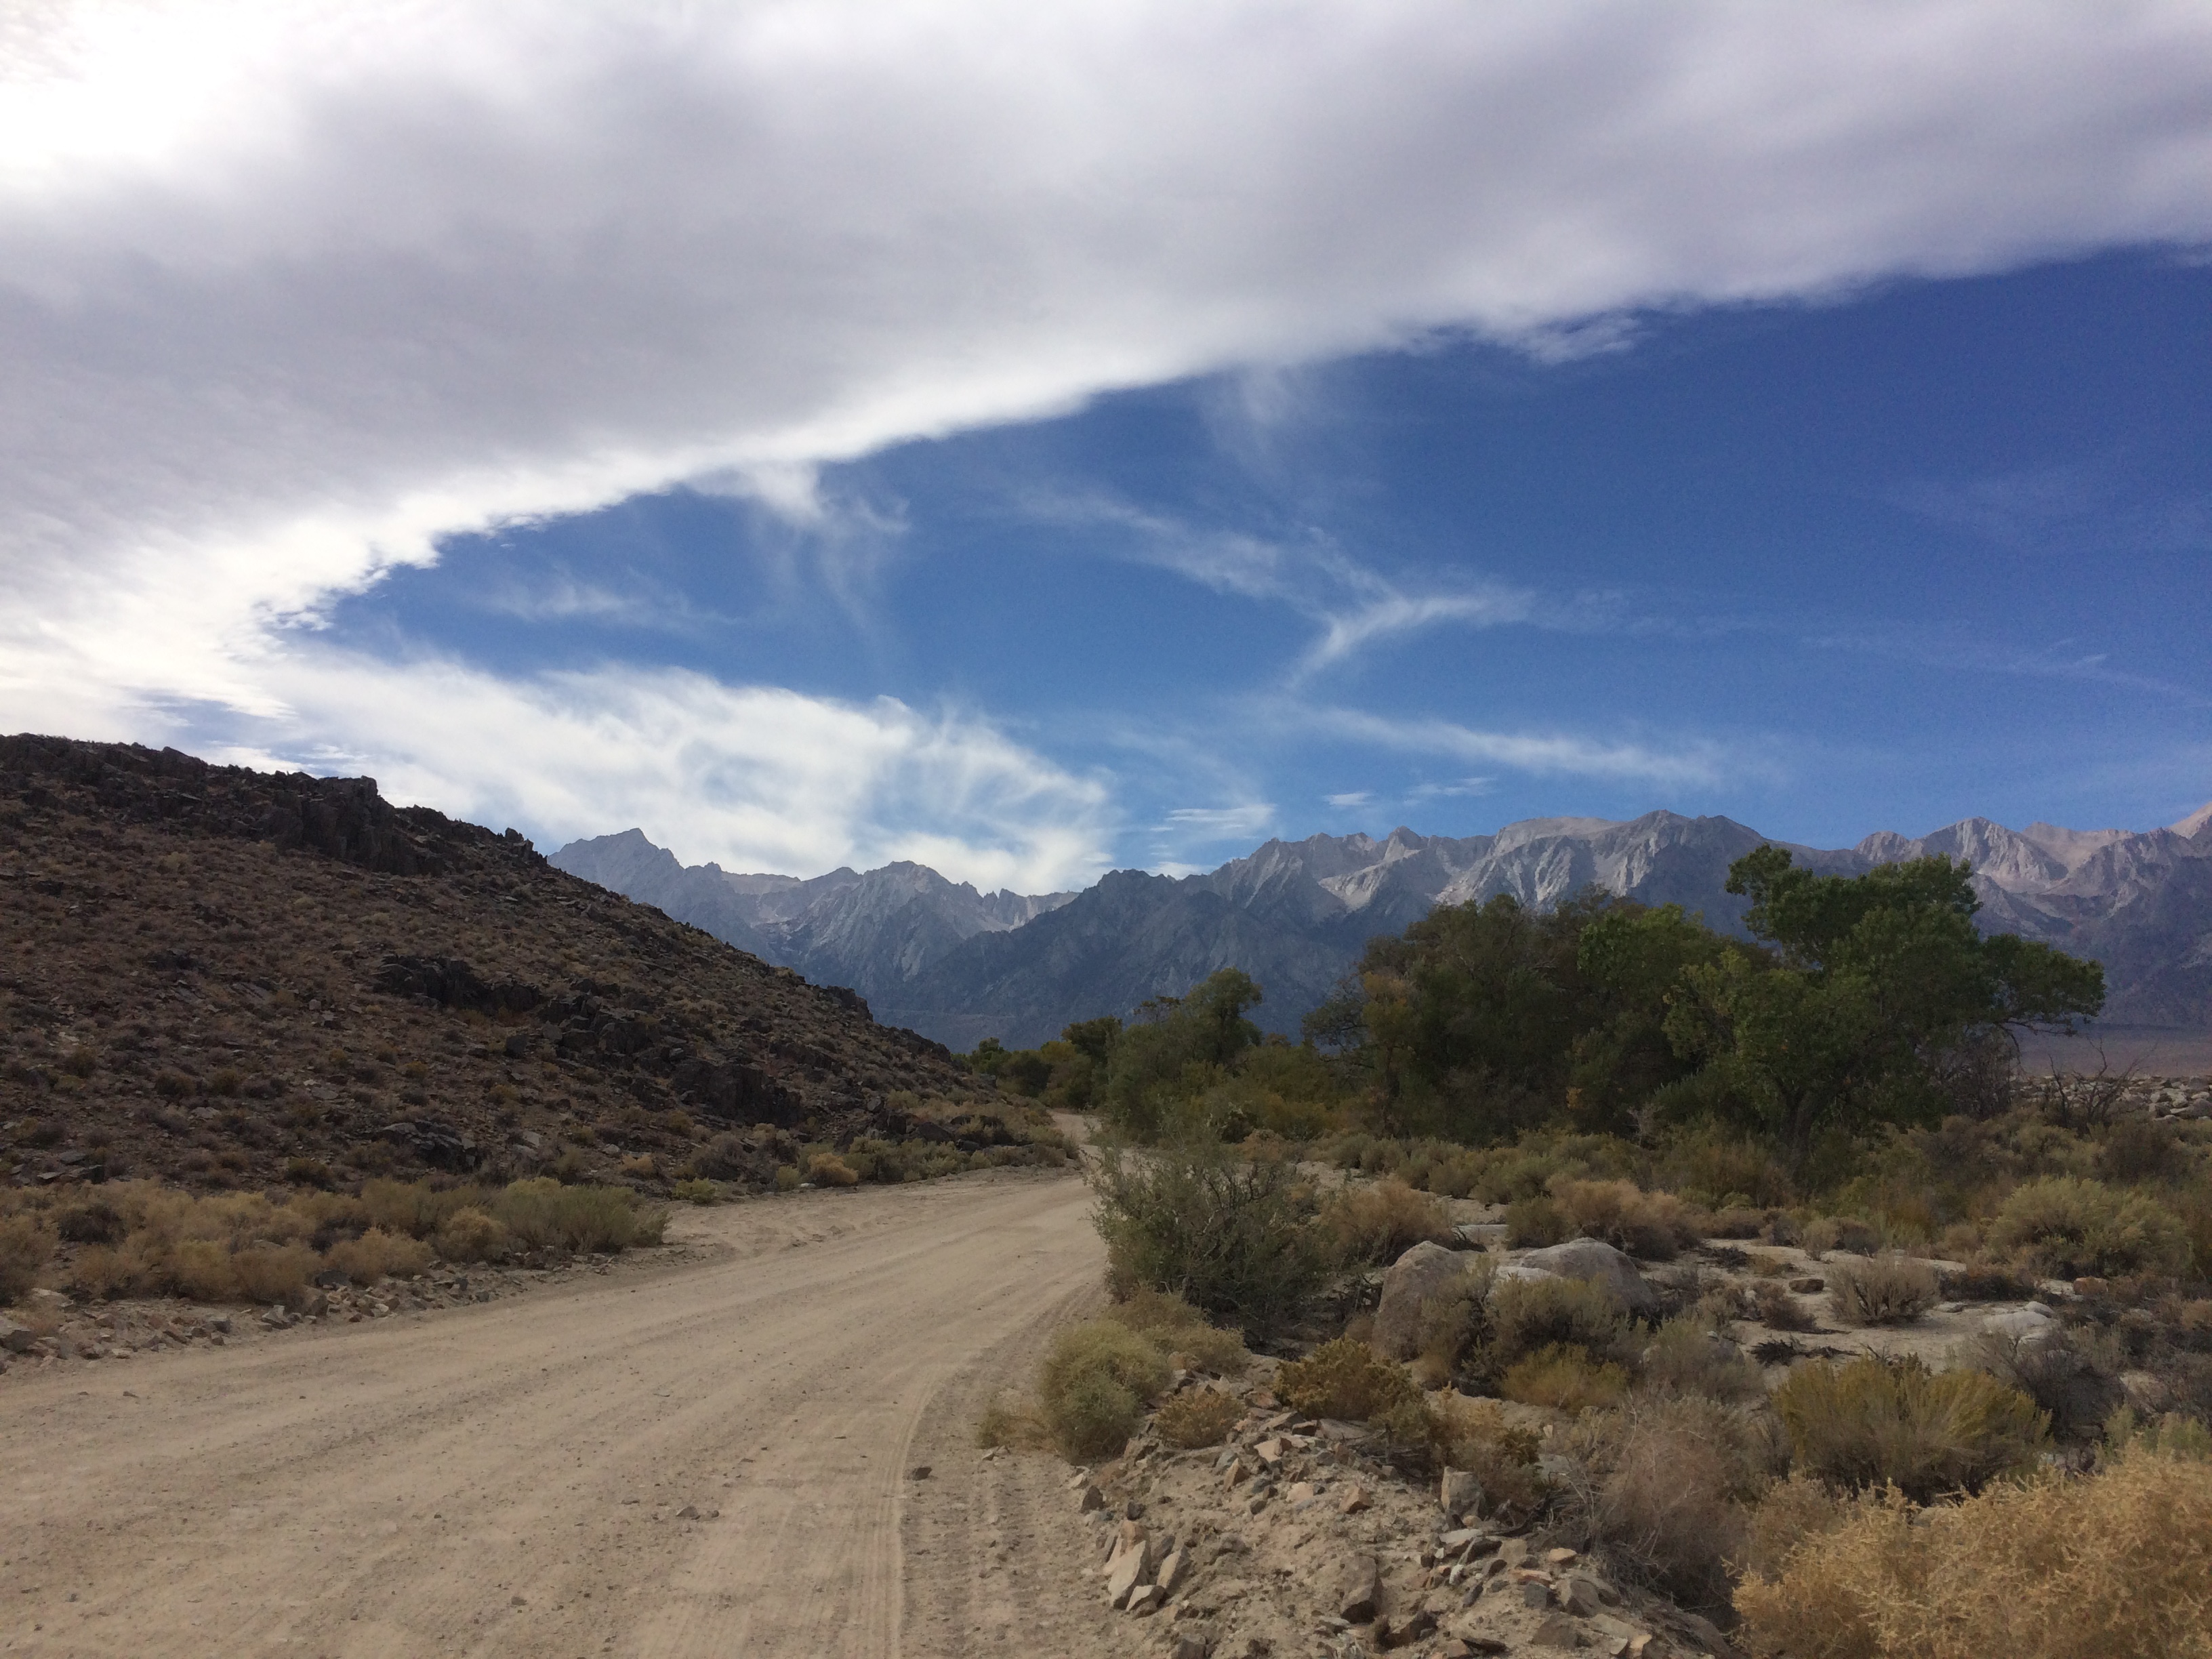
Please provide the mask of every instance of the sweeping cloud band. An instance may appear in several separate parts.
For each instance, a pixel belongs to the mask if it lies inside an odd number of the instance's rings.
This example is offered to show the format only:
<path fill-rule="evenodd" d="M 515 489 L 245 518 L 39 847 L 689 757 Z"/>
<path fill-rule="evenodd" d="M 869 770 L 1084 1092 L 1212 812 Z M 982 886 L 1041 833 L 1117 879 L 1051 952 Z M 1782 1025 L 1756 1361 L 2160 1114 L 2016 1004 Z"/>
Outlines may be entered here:
<path fill-rule="evenodd" d="M 296 690 L 325 608 L 455 532 L 577 511 L 684 479 L 716 478 L 805 519 L 813 465 L 914 437 L 1063 411 L 1100 392 L 1245 365 L 1288 364 L 1467 330 L 1553 354 L 1606 349 L 1636 309 L 1830 295 L 1887 276 L 1972 273 L 2105 245 L 2212 240 L 2212 15 L 2199 3 L 1075 3 L 646 5 L 225 3 L 47 5 L 0 27 L 0 725 L 143 737 L 197 709 L 299 722 L 295 747 L 372 748 L 343 707 L 307 720 Z M 1370 611 L 1351 629 L 1400 628 L 1475 601 L 1426 598 Z M 1033 878 L 1067 879 L 1097 850 L 1091 818 L 1072 830 L 1064 867 L 1016 860 Z M 459 722 L 435 771 L 459 777 L 486 759 Z M 953 852 L 980 872 L 1015 843 L 983 830 Z M 1516 765 L 1504 739 L 1468 751 Z"/>

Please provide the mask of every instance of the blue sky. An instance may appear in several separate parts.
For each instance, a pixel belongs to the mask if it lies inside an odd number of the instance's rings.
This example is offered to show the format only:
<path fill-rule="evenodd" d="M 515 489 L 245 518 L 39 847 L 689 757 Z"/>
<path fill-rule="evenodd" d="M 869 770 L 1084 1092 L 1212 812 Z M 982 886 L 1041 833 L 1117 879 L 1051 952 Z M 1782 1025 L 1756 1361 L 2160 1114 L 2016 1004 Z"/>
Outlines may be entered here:
<path fill-rule="evenodd" d="M 2198 0 L 2119 3 L 1516 0 L 752 0 L 578 7 L 540 0 L 52 0 L 0 30 L 0 727 L 171 744 L 221 760 L 375 776 L 388 794 L 553 843 L 636 824 L 690 860 L 805 873 L 911 857 L 986 887 L 1060 888 L 1115 866 L 1206 868 L 1273 834 L 1483 831 L 1527 816 L 1723 812 L 1775 835 L 1828 845 L 1963 817 L 2147 828 L 2212 799 L 2206 562 L 2212 538 L 2212 13 Z"/>
<path fill-rule="evenodd" d="M 822 472 L 823 523 L 798 525 L 754 501 L 684 489 L 447 544 L 436 567 L 401 571 L 334 612 L 333 636 L 371 650 L 428 648 L 511 673 L 608 661 L 665 665 L 848 701 L 883 696 L 976 712 L 1110 793 L 1116 862 L 1206 867 L 1270 835 L 1485 832 L 1518 817 L 1721 812 L 1790 839 L 1844 845 L 1877 828 L 1920 833 L 1964 816 L 2148 828 L 2212 798 L 2212 267 L 2154 252 L 2112 254 L 1984 278 L 1893 283 L 1846 300 L 1632 317 L 1606 349 L 1553 362 L 1459 337 L 1261 375 L 1219 374 L 1103 398 L 1077 414 L 897 446 Z M 1540 745 L 1487 755 L 1465 732 Z"/>

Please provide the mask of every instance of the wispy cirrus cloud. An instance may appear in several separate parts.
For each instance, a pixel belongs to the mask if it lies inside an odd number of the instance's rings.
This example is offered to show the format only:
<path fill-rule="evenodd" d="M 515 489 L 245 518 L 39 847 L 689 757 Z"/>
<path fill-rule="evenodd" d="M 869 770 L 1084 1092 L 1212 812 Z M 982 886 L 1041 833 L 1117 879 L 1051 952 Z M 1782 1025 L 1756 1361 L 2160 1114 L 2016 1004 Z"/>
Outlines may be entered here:
<path fill-rule="evenodd" d="M 1397 752 L 1503 766 L 1538 776 L 1572 776 L 1680 787 L 1710 787 L 1755 769 L 1755 764 L 1715 742 L 1696 739 L 1669 744 L 1595 738 L 1578 734 L 1485 730 L 1441 719 L 1391 717 L 1343 707 L 1306 707 L 1296 711 L 1295 720 L 1303 728 Z"/>

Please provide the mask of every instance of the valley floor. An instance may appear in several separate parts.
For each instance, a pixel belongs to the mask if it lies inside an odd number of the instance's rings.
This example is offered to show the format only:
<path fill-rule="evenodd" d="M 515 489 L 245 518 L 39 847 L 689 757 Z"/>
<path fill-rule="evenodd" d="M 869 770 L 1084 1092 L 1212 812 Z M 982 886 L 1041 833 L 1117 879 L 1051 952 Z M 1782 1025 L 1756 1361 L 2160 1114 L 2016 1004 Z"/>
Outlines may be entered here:
<path fill-rule="evenodd" d="M 912 1655 L 1105 1651 L 1120 1644 L 1079 1574 L 1088 1551 L 1044 1459 L 987 1458 L 973 1443 L 974 1422 L 999 1389 L 1027 1382 L 1049 1330 L 1097 1298 L 1103 1263 L 1086 1188 L 1074 1177 L 1009 1170 L 924 1184 L 819 1194 L 683 1212 L 671 1236 L 708 1261 L 586 1279 L 493 1304 L 289 1332 L 225 1349 L 170 1352 L 7 1378 L 0 1413 L 0 1653 L 51 1655 L 547 1656 Z"/>

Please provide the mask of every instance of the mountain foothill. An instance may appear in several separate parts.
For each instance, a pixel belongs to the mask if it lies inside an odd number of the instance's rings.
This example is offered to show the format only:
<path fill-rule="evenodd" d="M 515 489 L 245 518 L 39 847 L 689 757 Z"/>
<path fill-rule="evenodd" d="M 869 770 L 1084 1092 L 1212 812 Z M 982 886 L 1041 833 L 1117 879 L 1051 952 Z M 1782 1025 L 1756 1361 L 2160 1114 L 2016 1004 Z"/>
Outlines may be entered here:
<path fill-rule="evenodd" d="M 712 864 L 686 866 L 638 830 L 571 842 L 551 856 L 555 866 L 622 892 L 817 981 L 850 986 L 880 1018 L 965 1051 L 988 1036 L 1018 1048 L 1048 1040 L 1069 1023 L 1181 994 L 1218 969 L 1241 967 L 1264 988 L 1267 1000 L 1252 1015 L 1264 1029 L 1295 1036 L 1304 1014 L 1326 1000 L 1370 937 L 1398 933 L 1436 907 L 1504 896 L 1542 909 L 1592 886 L 1651 905 L 1678 903 L 1717 927 L 1740 934 L 1746 899 L 1726 890 L 1729 865 L 1769 839 L 1731 819 L 1656 811 L 1630 821 L 1555 817 L 1522 821 L 1486 836 L 1425 836 L 1401 827 L 1380 842 L 1364 834 L 1272 842 L 1209 872 L 1179 878 L 1123 869 L 1076 894 L 983 894 L 913 862 L 813 877 L 730 873 Z M 2212 805 L 2175 824 L 2146 832 L 2067 830 L 2037 822 L 2019 831 L 1974 817 L 1919 838 L 1881 831 L 1844 850 L 1787 846 L 1799 866 L 1836 876 L 1937 854 L 1971 863 L 1984 930 L 2010 932 L 2102 963 L 2106 976 L 2106 1027 L 2212 1028 Z"/>

